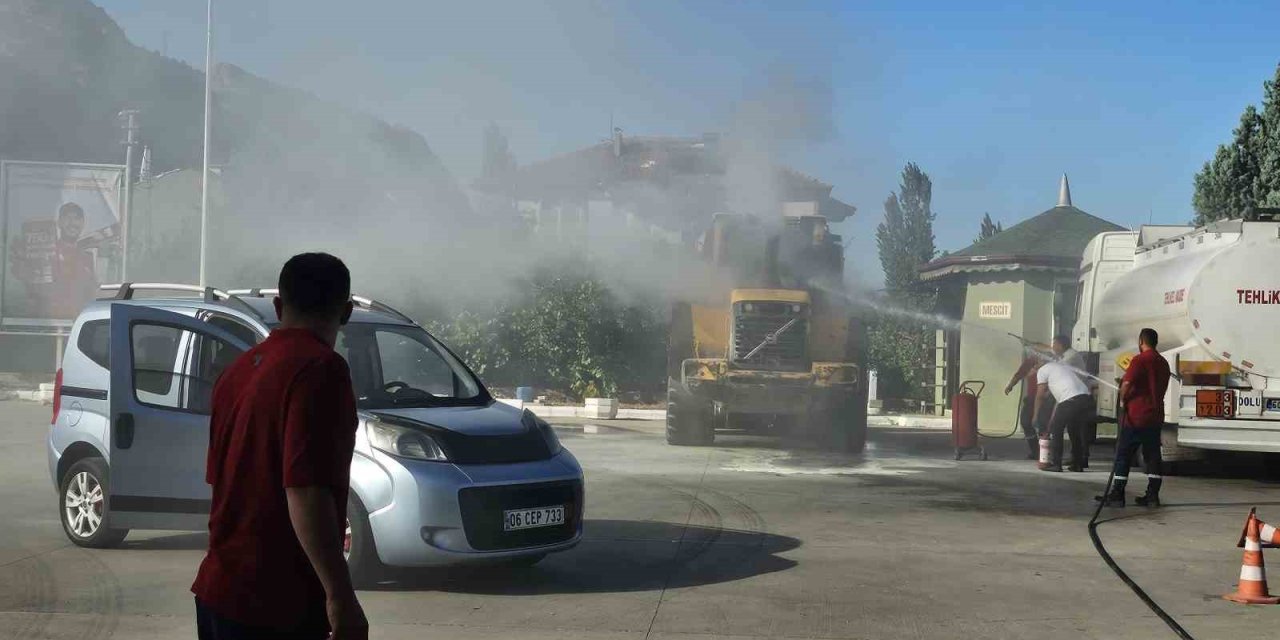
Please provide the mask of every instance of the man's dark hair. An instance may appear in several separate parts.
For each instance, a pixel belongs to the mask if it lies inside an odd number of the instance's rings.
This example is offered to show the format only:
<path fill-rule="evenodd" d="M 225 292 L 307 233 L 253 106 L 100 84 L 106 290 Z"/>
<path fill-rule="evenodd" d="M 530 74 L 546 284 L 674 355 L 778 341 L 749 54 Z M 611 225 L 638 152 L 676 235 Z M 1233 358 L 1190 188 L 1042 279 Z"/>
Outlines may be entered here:
<path fill-rule="evenodd" d="M 1153 328 L 1143 328 L 1140 332 L 1139 337 L 1140 343 L 1152 348 L 1158 347 L 1158 333 Z"/>
<path fill-rule="evenodd" d="M 1053 341 L 1066 347 L 1070 347 L 1070 338 L 1064 335 L 1058 335 L 1053 338 Z"/>
<path fill-rule="evenodd" d="M 326 253 L 302 253 L 287 260 L 280 273 L 278 283 L 279 294 L 285 306 L 296 313 L 306 316 L 320 316 L 338 312 L 350 298 L 350 273 L 345 264 L 338 258 Z"/>
<path fill-rule="evenodd" d="M 58 213 L 58 219 L 69 215 L 84 218 L 85 216 L 83 209 L 77 204 L 73 202 L 68 202 L 60 206 Z"/>

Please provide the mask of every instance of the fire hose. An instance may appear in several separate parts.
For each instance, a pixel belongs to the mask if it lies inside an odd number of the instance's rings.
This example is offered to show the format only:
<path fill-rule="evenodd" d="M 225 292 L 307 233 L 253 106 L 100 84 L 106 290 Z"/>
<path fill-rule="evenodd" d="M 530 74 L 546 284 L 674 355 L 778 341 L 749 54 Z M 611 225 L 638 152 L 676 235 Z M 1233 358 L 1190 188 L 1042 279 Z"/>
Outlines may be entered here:
<path fill-rule="evenodd" d="M 1095 549 L 1109 567 L 1139 598 L 1150 609 L 1180 638 L 1187 640 L 1194 640 L 1193 636 L 1188 632 L 1164 610 L 1133 580 L 1123 571 L 1108 552 L 1097 533 L 1098 519 L 1114 484 L 1114 465 L 1113 465 L 1100 500 L 1088 524 L 1088 531 Z M 1123 412 L 1117 415 L 1117 429 L 1123 429 Z"/>

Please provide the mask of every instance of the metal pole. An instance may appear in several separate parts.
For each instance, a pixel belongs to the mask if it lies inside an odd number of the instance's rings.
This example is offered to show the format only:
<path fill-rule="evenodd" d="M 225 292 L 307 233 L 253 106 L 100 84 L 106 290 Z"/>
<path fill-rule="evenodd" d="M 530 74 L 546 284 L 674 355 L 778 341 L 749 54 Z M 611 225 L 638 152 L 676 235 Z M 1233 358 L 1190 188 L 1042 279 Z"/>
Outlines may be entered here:
<path fill-rule="evenodd" d="M 207 264 L 208 203 L 209 197 L 210 159 L 211 109 L 212 87 L 212 40 L 213 0 L 208 0 L 207 7 L 206 60 L 205 68 L 206 76 L 205 88 L 202 178 L 199 261 L 199 286 L 206 287 Z"/>
<path fill-rule="evenodd" d="M 122 282 L 127 280 L 127 270 L 129 251 L 129 233 L 132 201 L 133 183 L 134 150 L 137 143 L 137 110 L 126 110 L 119 113 L 120 117 L 124 118 L 126 155 L 125 166 L 121 218 L 121 251 L 120 278 Z"/>

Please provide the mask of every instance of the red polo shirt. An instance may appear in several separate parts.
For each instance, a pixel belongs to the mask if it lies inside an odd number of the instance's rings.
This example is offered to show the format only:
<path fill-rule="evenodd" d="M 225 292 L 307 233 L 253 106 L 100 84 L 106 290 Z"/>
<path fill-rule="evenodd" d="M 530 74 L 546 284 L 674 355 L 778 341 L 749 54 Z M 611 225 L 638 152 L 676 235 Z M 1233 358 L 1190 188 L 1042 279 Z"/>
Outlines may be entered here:
<path fill-rule="evenodd" d="M 330 486 L 338 516 L 333 525 L 340 535 L 345 531 L 346 498 L 356 427 L 355 404 L 349 370 L 344 359 L 316 335 L 304 329 L 275 330 L 265 341 L 240 356 L 220 377 L 213 392 L 206 480 L 212 487 L 209 546 L 192 589 L 200 601 L 219 615 L 243 624 L 287 630 L 328 629 L 323 588 L 294 533 L 288 512 L 285 487 Z"/>
<path fill-rule="evenodd" d="M 1015 373 L 1014 377 L 1023 379 L 1024 393 L 1027 402 L 1033 402 L 1037 392 L 1037 384 L 1036 373 L 1039 367 L 1042 362 L 1040 358 L 1034 355 L 1028 355 L 1024 359 Z"/>
<path fill-rule="evenodd" d="M 1149 349 L 1133 357 L 1121 381 L 1130 383 L 1129 391 L 1125 399 L 1127 425 L 1135 428 L 1158 427 L 1164 423 L 1164 399 L 1171 374 L 1168 362 L 1155 349 Z"/>

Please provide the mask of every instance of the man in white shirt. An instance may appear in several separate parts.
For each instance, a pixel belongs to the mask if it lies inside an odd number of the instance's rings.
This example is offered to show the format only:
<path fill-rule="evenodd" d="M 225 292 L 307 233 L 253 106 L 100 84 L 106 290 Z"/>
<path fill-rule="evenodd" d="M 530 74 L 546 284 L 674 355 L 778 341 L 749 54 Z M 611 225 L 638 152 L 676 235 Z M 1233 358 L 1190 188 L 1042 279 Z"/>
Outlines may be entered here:
<path fill-rule="evenodd" d="M 1059 335 L 1053 339 L 1051 347 L 1058 360 L 1074 370 L 1079 378 L 1089 390 L 1090 400 L 1089 417 L 1084 420 L 1079 433 L 1083 448 L 1083 457 L 1082 466 L 1088 469 L 1090 448 L 1096 439 L 1096 406 L 1093 402 L 1093 393 L 1096 386 L 1096 380 L 1088 375 L 1084 355 L 1070 347 L 1070 340 L 1067 336 Z M 1077 437 L 1072 434 L 1073 446 Z"/>
<path fill-rule="evenodd" d="M 1036 417 L 1041 420 L 1046 402 L 1045 398 L 1050 393 L 1056 402 L 1049 421 L 1051 461 L 1045 471 L 1062 472 L 1063 444 L 1064 431 L 1070 435 L 1072 442 L 1070 471 L 1077 472 L 1083 471 L 1085 455 L 1084 424 L 1091 416 L 1091 396 L 1087 387 L 1073 369 L 1060 362 L 1047 362 L 1037 371 Z"/>

